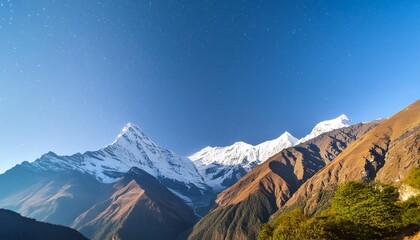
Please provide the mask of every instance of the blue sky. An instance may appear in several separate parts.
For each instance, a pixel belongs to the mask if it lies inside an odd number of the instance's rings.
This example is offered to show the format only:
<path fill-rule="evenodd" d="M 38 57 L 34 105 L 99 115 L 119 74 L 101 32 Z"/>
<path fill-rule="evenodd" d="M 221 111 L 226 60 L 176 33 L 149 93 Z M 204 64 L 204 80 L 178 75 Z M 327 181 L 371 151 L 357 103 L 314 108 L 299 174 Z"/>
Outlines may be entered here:
<path fill-rule="evenodd" d="M 32 161 L 47 151 L 65 154 L 94 150 L 111 143 L 125 123 L 132 122 L 138 125 L 157 143 L 182 155 L 188 155 L 207 145 L 224 146 L 240 140 L 254 144 L 277 137 L 286 130 L 298 137 L 305 136 L 317 122 L 345 113 L 355 122 L 367 121 L 382 117 L 388 117 L 420 97 L 420 7 L 418 1 L 189 1 L 60 1 L 44 0 L 34 1 L 0 0 L 0 172 L 22 161 Z"/>

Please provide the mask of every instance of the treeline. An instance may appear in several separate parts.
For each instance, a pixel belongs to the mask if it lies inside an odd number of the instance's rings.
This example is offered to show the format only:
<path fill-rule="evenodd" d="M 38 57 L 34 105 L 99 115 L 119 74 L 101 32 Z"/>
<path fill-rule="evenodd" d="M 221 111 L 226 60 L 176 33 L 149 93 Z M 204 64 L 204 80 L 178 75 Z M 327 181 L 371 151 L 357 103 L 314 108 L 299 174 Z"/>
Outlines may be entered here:
<path fill-rule="evenodd" d="M 405 229 L 418 229 L 420 226 L 420 195 L 412 197 L 405 201 L 400 201 L 398 191 L 395 187 L 378 183 L 367 183 L 350 181 L 339 186 L 331 200 L 331 204 L 328 209 L 312 216 L 305 214 L 302 209 L 296 208 L 282 214 L 270 224 L 264 224 L 259 235 L 259 240 L 281 240 L 308 239 L 312 240 L 331 239 L 347 239 L 351 240 L 382 239 L 393 235 Z M 416 189 L 420 189 L 420 169 L 414 169 L 404 183 Z"/>

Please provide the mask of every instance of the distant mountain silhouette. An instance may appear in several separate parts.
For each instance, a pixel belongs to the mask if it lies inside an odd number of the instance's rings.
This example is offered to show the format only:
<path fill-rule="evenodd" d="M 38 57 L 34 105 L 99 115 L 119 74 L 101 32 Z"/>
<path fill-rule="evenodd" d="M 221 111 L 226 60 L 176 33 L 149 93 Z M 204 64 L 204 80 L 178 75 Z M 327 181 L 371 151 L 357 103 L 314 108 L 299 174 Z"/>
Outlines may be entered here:
<path fill-rule="evenodd" d="M 40 222 L 33 219 L 23 217 L 17 213 L 9 210 L 0 209 L 0 239 L 9 240 L 76 240 L 88 240 L 84 236 L 75 230 L 67 227 Z"/>

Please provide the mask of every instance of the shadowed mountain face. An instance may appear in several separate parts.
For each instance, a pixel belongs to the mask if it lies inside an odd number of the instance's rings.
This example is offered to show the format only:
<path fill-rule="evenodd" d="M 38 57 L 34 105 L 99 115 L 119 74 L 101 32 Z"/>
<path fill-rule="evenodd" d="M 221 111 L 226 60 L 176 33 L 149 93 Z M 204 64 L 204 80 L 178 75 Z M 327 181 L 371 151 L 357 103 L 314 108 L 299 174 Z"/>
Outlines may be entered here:
<path fill-rule="evenodd" d="M 58 239 L 63 240 L 88 240 L 84 236 L 75 230 L 65 227 L 57 225 L 49 224 L 37 221 L 33 219 L 23 217 L 16 213 L 9 210 L 0 209 L 0 239 L 27 240 L 54 240 Z"/>
<path fill-rule="evenodd" d="M 328 164 L 333 160 L 350 144 L 362 136 L 371 129 L 379 124 L 379 120 L 371 123 L 353 125 L 349 127 L 338 129 L 321 135 L 297 146 L 285 149 L 251 171 L 231 187 L 219 194 L 216 200 L 217 206 L 196 225 L 188 239 L 256 239 L 261 224 L 267 221 L 269 217 L 291 197 L 298 187 L 323 167 Z"/>
<path fill-rule="evenodd" d="M 302 185 L 292 198 L 288 202 L 284 207 L 303 206 L 306 212 L 311 212 L 315 211 L 320 200 L 322 194 L 329 191 L 339 184 L 351 180 L 373 181 L 377 180 L 383 183 L 399 186 L 401 182 L 410 172 L 412 168 L 420 166 L 420 100 L 416 102 L 404 109 L 373 129 L 351 145 L 336 158 L 333 162 L 323 169 Z"/>
<path fill-rule="evenodd" d="M 124 175 L 118 182 L 111 184 L 100 183 L 94 176 L 87 174 L 83 174 L 78 171 L 55 172 L 35 169 L 29 164 L 25 163 L 14 168 L 0 176 L 0 206 L 16 211 L 26 216 L 43 221 L 74 227 L 90 238 L 97 239 L 171 239 L 192 226 L 196 221 L 196 217 L 193 211 L 182 200 L 160 183 L 160 181 L 144 171 L 134 168 Z"/>
<path fill-rule="evenodd" d="M 99 182 L 92 176 L 75 171 L 71 171 L 59 173 L 48 171 L 36 171 L 28 164 L 23 163 L 8 171 L 4 174 L 0 175 L 0 207 L 13 210 L 25 216 L 33 218 L 42 221 L 69 226 L 74 220 L 78 216 L 89 209 L 92 205 L 101 200 L 103 195 L 110 192 L 108 185 Z"/>
<path fill-rule="evenodd" d="M 0 176 L 0 207 L 10 209 L 28 217 L 34 218 L 38 220 L 68 226 L 81 214 L 89 209 L 95 203 L 103 199 L 103 195 L 109 194 L 111 190 L 108 184 L 104 184 L 99 182 L 92 176 L 75 171 L 62 172 L 60 173 L 48 171 L 36 171 L 28 164 L 23 164 L 17 166 Z"/>
<path fill-rule="evenodd" d="M 114 190 L 112 194 L 102 202 L 98 203 L 77 218 L 73 223 L 73 227 L 84 233 L 92 239 L 123 239 L 127 240 L 132 239 L 173 239 L 195 223 L 196 217 L 191 209 L 181 200 L 165 187 L 155 178 L 144 171 L 137 168 L 132 168 L 124 177 L 112 186 Z"/>

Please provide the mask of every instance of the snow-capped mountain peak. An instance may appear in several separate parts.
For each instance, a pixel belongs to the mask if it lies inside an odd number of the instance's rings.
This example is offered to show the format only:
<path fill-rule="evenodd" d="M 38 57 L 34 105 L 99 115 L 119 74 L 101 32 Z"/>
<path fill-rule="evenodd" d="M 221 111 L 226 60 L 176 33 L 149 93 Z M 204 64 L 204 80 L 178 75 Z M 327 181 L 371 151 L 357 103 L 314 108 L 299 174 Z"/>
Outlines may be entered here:
<path fill-rule="evenodd" d="M 337 129 L 350 126 L 351 124 L 351 120 L 344 114 L 342 114 L 336 118 L 329 120 L 323 121 L 317 124 L 316 125 L 310 133 L 298 141 L 296 144 L 299 144 L 305 142 L 322 134 Z"/>
<path fill-rule="evenodd" d="M 278 137 L 278 138 L 264 142 L 256 146 L 257 150 L 258 148 L 258 153 L 260 160 L 261 158 L 261 162 L 263 162 L 272 156 L 284 149 L 290 147 L 294 146 L 298 140 L 297 138 L 296 138 L 288 132 L 287 131 Z"/>
<path fill-rule="evenodd" d="M 104 148 L 97 151 L 89 151 L 82 154 L 80 153 L 69 156 L 61 156 L 51 153 L 46 154 L 31 164 L 38 169 L 57 171 L 75 170 L 95 176 L 100 182 L 111 183 L 116 181 L 132 167 L 137 167 L 145 171 L 163 182 L 167 181 L 172 186 L 168 186 L 169 190 L 173 186 L 179 189 L 184 188 L 187 190 L 194 186 L 199 189 L 207 189 L 208 187 L 205 183 L 192 162 L 188 159 L 177 155 L 173 152 L 159 146 L 152 141 L 134 124 L 128 123 L 124 127 L 115 140 L 109 145 Z"/>
<path fill-rule="evenodd" d="M 289 133 L 285 132 L 277 138 L 269 141 L 264 142 L 254 146 L 250 144 L 240 141 L 226 147 L 207 147 L 189 157 L 194 163 L 201 175 L 206 178 L 206 183 L 218 190 L 222 189 L 228 185 L 227 182 L 231 183 L 236 181 L 244 174 L 252 169 L 283 149 L 294 145 L 298 140 Z"/>
<path fill-rule="evenodd" d="M 289 142 L 293 144 L 299 140 L 293 136 L 293 135 L 286 131 L 278 137 L 278 138 L 261 143 L 255 146 L 258 147 L 269 145 L 277 145 L 280 143 L 285 142 Z"/>
<path fill-rule="evenodd" d="M 333 130 L 345 127 L 350 126 L 351 122 L 347 116 L 343 114 L 334 119 L 323 121 L 317 124 L 309 134 L 300 140 L 296 138 L 287 131 L 280 135 L 278 138 L 264 142 L 254 146 L 243 142 L 238 142 L 226 147 L 207 147 L 189 157 L 194 163 L 199 172 L 205 179 L 207 183 L 215 189 L 222 189 L 237 181 L 244 174 L 284 149 L 305 142 L 322 134 Z"/>
<path fill-rule="evenodd" d="M 112 144 L 116 143 L 117 141 L 125 136 L 129 135 L 128 134 L 139 135 L 141 135 L 137 133 L 140 132 L 142 134 L 141 130 L 136 126 L 130 122 L 126 124 L 118 135 L 117 137 Z M 130 133 L 131 131 L 131 134 Z"/>
<path fill-rule="evenodd" d="M 287 147 L 293 146 L 298 139 L 297 139 L 289 133 L 285 132 L 277 138 L 272 140 L 267 141 L 254 146 L 250 144 L 246 143 L 242 141 L 238 141 L 231 145 L 226 147 L 207 147 L 203 149 L 189 157 L 193 162 L 199 161 L 204 165 L 215 163 L 225 165 L 240 165 L 244 164 L 250 167 L 255 164 L 259 164 L 264 161 L 268 159 L 270 156 Z M 259 157 L 261 153 L 262 157 Z"/>
<path fill-rule="evenodd" d="M 152 142 L 143 132 L 137 125 L 131 123 L 127 123 L 123 128 L 114 141 L 109 145 L 112 145 L 123 142 L 128 143 L 130 143 L 138 141 L 147 141 L 153 143 L 154 146 L 158 146 Z"/>

